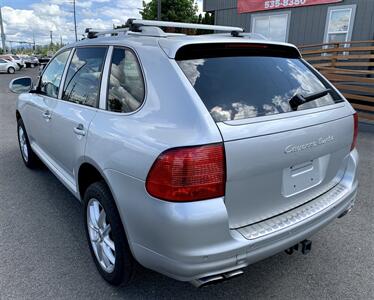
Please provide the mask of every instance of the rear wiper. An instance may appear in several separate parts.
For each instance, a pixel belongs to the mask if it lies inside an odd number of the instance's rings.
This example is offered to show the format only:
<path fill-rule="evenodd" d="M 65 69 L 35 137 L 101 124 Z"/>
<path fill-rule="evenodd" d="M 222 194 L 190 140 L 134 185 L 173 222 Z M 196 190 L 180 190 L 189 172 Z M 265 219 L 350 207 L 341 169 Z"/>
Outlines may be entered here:
<path fill-rule="evenodd" d="M 315 93 L 304 96 L 298 93 L 293 96 L 289 101 L 289 103 L 293 111 L 296 111 L 299 105 L 300 106 L 301 105 L 312 101 L 323 97 L 330 93 L 331 93 L 331 89 L 326 89 Z"/>

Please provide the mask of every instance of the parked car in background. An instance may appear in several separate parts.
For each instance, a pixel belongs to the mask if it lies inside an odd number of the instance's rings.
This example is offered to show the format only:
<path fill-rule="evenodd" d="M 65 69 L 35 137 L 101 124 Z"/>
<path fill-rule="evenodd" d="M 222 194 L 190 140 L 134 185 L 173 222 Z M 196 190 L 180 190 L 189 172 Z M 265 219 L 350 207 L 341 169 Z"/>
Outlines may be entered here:
<path fill-rule="evenodd" d="M 15 67 L 16 71 L 20 70 L 21 68 L 16 62 L 8 60 L 9 59 L 3 58 L 4 60 L 11 63 Z"/>
<path fill-rule="evenodd" d="M 114 285 L 127 284 L 133 275 L 138 262 L 142 265 L 176 279 L 200 286 L 238 276 L 246 266 L 284 250 L 300 249 L 304 254 L 310 251 L 311 243 L 308 239 L 335 219 L 343 216 L 353 208 L 358 185 L 357 170 L 359 157 L 356 148 L 358 125 L 357 115 L 351 105 L 335 87 L 303 59 L 294 45 L 250 38 L 241 28 L 139 20 L 130 20 L 128 32 L 114 31 L 102 33 L 88 32 L 88 38 L 62 48 L 43 71 L 35 88 L 30 77 L 15 78 L 10 85 L 12 91 L 20 93 L 16 106 L 17 131 L 21 155 L 26 167 L 33 168 L 41 160 L 84 206 L 83 214 L 88 244 L 97 268 L 104 279 Z M 227 33 L 196 36 L 168 34 L 157 26 L 219 30 Z"/>
<path fill-rule="evenodd" d="M 48 64 L 49 60 L 50 62 L 51 57 L 45 56 L 39 56 L 41 57 L 37 57 L 40 64 L 40 65 L 44 65 Z"/>
<path fill-rule="evenodd" d="M 10 61 L 6 60 L 2 58 L 0 58 L 0 72 L 5 72 L 11 74 L 15 73 L 16 70 L 20 70 L 19 69 L 18 65 Z"/>
<path fill-rule="evenodd" d="M 25 56 L 23 57 L 24 61 L 24 62 L 26 66 L 26 68 L 32 68 L 39 65 L 39 61 L 37 57 L 33 56 Z"/>
<path fill-rule="evenodd" d="M 25 64 L 22 58 L 16 55 L 8 54 L 3 54 L 5 55 L 0 55 L 0 58 L 2 58 L 17 64 L 21 70 L 25 66 Z"/>

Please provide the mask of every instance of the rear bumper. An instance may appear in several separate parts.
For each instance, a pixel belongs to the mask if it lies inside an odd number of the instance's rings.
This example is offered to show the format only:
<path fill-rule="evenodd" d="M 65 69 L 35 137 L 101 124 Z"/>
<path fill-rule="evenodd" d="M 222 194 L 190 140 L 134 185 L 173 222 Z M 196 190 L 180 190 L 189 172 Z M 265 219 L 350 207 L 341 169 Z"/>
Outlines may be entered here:
<path fill-rule="evenodd" d="M 344 192 L 338 193 L 331 203 L 323 209 L 280 228 L 276 230 L 255 238 L 247 236 L 243 230 L 230 230 L 226 208 L 222 198 L 192 203 L 168 203 L 147 197 L 146 201 L 138 205 L 142 207 L 129 218 L 129 213 L 124 218 L 125 210 L 134 209 L 128 207 L 120 210 L 125 226 L 131 249 L 136 259 L 144 266 L 179 280 L 186 281 L 223 273 L 245 267 L 250 264 L 268 257 L 288 248 L 301 241 L 310 237 L 343 213 L 353 205 L 357 189 L 357 175 L 358 155 L 356 149 L 350 153 L 348 165 L 344 176 L 340 184 L 328 192 L 333 194 L 334 190 L 344 187 Z M 144 182 L 132 183 L 141 186 L 144 194 Z M 139 218 L 142 222 L 139 228 Z"/>

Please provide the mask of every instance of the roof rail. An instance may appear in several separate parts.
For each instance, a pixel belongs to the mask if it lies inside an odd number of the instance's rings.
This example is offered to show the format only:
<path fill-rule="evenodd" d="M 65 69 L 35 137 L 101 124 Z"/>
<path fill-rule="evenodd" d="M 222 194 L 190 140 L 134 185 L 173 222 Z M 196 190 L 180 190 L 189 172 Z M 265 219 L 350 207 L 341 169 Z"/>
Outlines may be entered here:
<path fill-rule="evenodd" d="M 239 33 L 244 32 L 243 28 L 238 27 L 226 26 L 215 25 L 199 24 L 192 23 L 172 22 L 151 20 L 129 19 L 128 20 L 125 25 L 125 27 L 111 30 L 103 31 L 91 31 L 91 28 L 87 28 L 84 33 L 87 33 L 87 38 L 90 39 L 109 34 L 113 35 L 122 32 L 135 32 L 141 34 L 143 30 L 142 31 L 142 27 L 152 27 L 157 28 L 161 27 L 178 28 L 195 29 L 210 30 L 226 32 L 231 32 L 231 36 L 239 36 Z M 154 33 L 158 31 L 153 30 L 151 35 L 154 36 L 164 37 L 168 35 L 160 29 L 159 29 L 157 34 Z M 145 30 L 144 35 L 148 35 L 149 30 Z"/>

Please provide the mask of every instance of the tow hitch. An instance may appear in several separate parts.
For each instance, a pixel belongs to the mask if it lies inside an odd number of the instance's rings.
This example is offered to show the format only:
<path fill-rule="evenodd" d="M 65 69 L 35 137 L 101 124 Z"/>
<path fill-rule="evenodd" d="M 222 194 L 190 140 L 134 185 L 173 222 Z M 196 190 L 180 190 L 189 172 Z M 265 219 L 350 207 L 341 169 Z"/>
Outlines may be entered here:
<path fill-rule="evenodd" d="M 308 240 L 303 240 L 303 241 L 291 247 L 284 251 L 289 255 L 291 255 L 295 252 L 293 251 L 299 251 L 299 249 L 301 250 L 302 254 L 306 255 L 307 254 L 311 251 L 312 247 L 312 241 Z"/>

